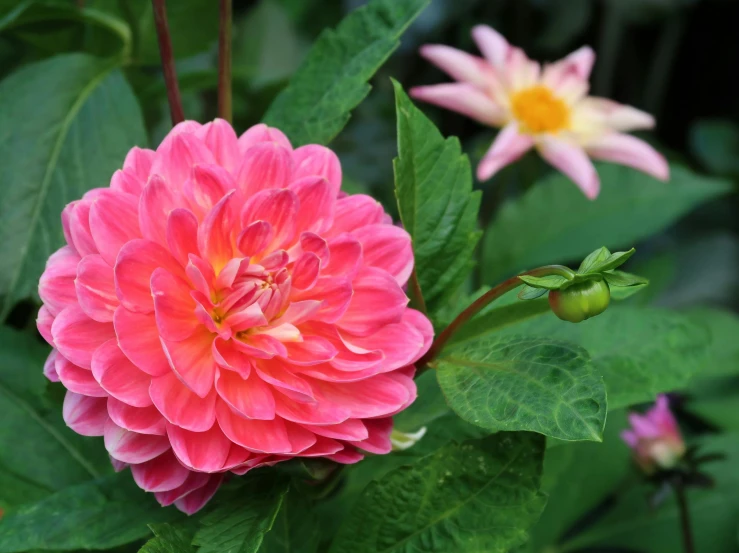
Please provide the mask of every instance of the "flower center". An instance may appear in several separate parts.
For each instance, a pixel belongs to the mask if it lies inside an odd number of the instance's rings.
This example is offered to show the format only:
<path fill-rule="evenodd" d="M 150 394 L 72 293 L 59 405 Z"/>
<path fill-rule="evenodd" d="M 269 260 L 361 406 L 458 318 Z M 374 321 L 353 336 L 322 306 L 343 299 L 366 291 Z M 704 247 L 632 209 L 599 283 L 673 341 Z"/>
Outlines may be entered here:
<path fill-rule="evenodd" d="M 554 95 L 548 87 L 539 85 L 516 92 L 511 99 L 512 112 L 515 118 L 520 124 L 522 132 L 534 134 L 560 131 L 565 129 L 569 126 L 570 114 L 569 108 L 565 102 Z"/>

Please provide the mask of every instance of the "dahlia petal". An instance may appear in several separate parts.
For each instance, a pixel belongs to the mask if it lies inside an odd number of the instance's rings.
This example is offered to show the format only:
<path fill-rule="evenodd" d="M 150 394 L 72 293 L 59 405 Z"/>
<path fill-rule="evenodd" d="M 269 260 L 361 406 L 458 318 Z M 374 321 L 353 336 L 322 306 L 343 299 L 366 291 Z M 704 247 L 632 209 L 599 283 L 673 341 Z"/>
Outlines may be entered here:
<path fill-rule="evenodd" d="M 305 177 L 322 177 L 329 183 L 331 192 L 331 197 L 336 198 L 340 189 L 342 178 L 342 172 L 339 160 L 335 153 L 330 149 L 320 145 L 312 144 L 299 147 L 293 151 L 292 156 L 294 167 L 292 176 L 292 180 L 296 181 Z"/>
<path fill-rule="evenodd" d="M 257 327 L 267 325 L 268 321 L 265 317 L 260 307 L 256 302 L 235 313 L 229 315 L 227 319 L 228 324 L 234 332 L 238 332 L 246 330 L 253 327 Z"/>
<path fill-rule="evenodd" d="M 104 431 L 104 441 L 106 449 L 111 456 L 120 461 L 133 464 L 146 462 L 162 454 L 170 448 L 169 440 L 164 436 L 147 435 L 128 431 L 116 425 L 112 420 L 108 419 L 105 424 Z"/>
<path fill-rule="evenodd" d="M 274 231 L 272 225 L 268 222 L 259 220 L 247 225 L 237 238 L 237 247 L 242 254 L 247 257 L 251 257 L 262 253 L 267 246 L 271 243 L 274 237 Z"/>
<path fill-rule="evenodd" d="M 215 406 L 216 394 L 212 391 L 203 398 L 195 394 L 171 373 L 152 379 L 149 394 L 154 404 L 161 414 L 173 425 L 195 432 L 201 432 L 211 428 L 215 419 Z"/>
<path fill-rule="evenodd" d="M 116 296 L 113 268 L 105 262 L 100 255 L 93 254 L 84 257 L 77 266 L 77 273 L 74 284 L 78 301 L 81 308 L 89 317 L 99 322 L 112 322 L 115 311 L 119 304 L 118 298 Z"/>
<path fill-rule="evenodd" d="M 218 118 L 213 121 L 204 125 L 193 134 L 202 140 L 212 153 L 215 159 L 216 163 L 230 172 L 234 172 L 238 168 L 239 156 L 240 157 L 238 139 L 232 126 L 225 120 Z"/>
<path fill-rule="evenodd" d="M 363 267 L 352 283 L 353 295 L 346 311 L 337 322 L 338 327 L 351 334 L 363 336 L 376 332 L 385 325 L 399 322 L 408 302 L 406 295 L 393 277 L 384 270 L 371 267 Z"/>
<path fill-rule="evenodd" d="M 385 213 L 381 204 L 376 200 L 369 196 L 361 194 L 357 194 L 338 199 L 335 204 L 334 217 L 332 227 L 323 235 L 326 237 L 333 237 L 345 232 L 350 232 L 360 227 L 383 222 Z"/>
<path fill-rule="evenodd" d="M 43 369 L 43 373 L 46 378 L 52 382 L 59 382 L 59 377 L 56 371 L 55 365 L 58 355 L 59 355 L 57 349 L 52 349 L 45 362 Z"/>
<path fill-rule="evenodd" d="M 488 61 L 496 68 L 502 68 L 509 54 L 511 47 L 502 35 L 487 25 L 477 25 L 472 30 L 472 36 L 478 47 Z"/>
<path fill-rule="evenodd" d="M 98 253 L 98 251 L 90 231 L 89 215 L 92 202 L 91 200 L 81 200 L 70 203 L 66 206 L 62 214 L 62 219 L 63 227 L 69 230 L 65 232 L 68 244 L 74 247 L 78 254 L 82 257 L 86 255 Z"/>
<path fill-rule="evenodd" d="M 266 334 L 254 334 L 246 337 L 247 341 L 233 340 L 232 343 L 236 349 L 245 354 L 261 359 L 269 359 L 275 356 L 283 357 L 287 355 L 287 350 L 280 340 Z"/>
<path fill-rule="evenodd" d="M 213 496 L 223 481 L 223 474 L 213 474 L 204 486 L 198 488 L 179 499 L 174 502 L 176 508 L 186 514 L 191 515 L 203 508 Z"/>
<path fill-rule="evenodd" d="M 201 325 L 195 314 L 196 304 L 190 295 L 191 289 L 187 283 L 161 268 L 157 268 L 151 275 L 151 289 L 154 300 L 156 321 L 160 336 L 166 340 L 179 341 L 189 338 Z"/>
<path fill-rule="evenodd" d="M 170 212 L 167 220 L 166 237 L 166 241 L 168 248 L 171 253 L 181 266 L 186 267 L 189 262 L 189 254 L 200 255 L 197 242 L 198 221 L 194 214 L 189 210 L 182 208 L 176 208 Z"/>
<path fill-rule="evenodd" d="M 133 147 L 126 156 L 123 166 L 123 170 L 135 176 L 140 181 L 144 183 L 147 182 L 149 174 L 155 154 L 154 150 L 145 149 L 137 147 Z"/>
<path fill-rule="evenodd" d="M 517 124 L 511 123 L 501 130 L 488 151 L 479 163 L 477 170 L 477 176 L 480 181 L 488 180 L 502 168 L 518 159 L 534 145 L 534 141 L 530 136 L 519 134 Z"/>
<path fill-rule="evenodd" d="M 584 150 L 580 147 L 555 138 L 547 137 L 542 140 L 539 146 L 540 153 L 545 160 L 572 180 L 585 194 L 590 199 L 596 199 L 600 189 L 600 180 L 595 169 Z"/>
<path fill-rule="evenodd" d="M 125 403 L 135 407 L 146 407 L 153 404 L 148 392 L 151 377 L 137 368 L 123 353 L 119 347 L 115 338 L 101 345 L 94 353 L 92 359 L 92 374 L 100 385 L 108 394 Z"/>
<path fill-rule="evenodd" d="M 190 254 L 188 264 L 185 269 L 185 274 L 195 289 L 201 293 L 206 298 L 210 298 L 211 289 L 216 277 L 211 265 L 197 256 Z"/>
<path fill-rule="evenodd" d="M 202 398 L 206 397 L 212 388 L 215 376 L 216 364 L 212 354 L 212 347 L 213 335 L 202 327 L 183 341 L 173 341 L 162 338 L 161 340 L 165 354 L 169 361 L 171 368 L 178 377 L 189 389 Z"/>
<path fill-rule="evenodd" d="M 321 264 L 319 257 L 315 254 L 311 252 L 305 252 L 296 260 L 293 271 L 292 285 L 296 288 L 305 290 L 311 288 L 315 283 L 319 275 Z"/>
<path fill-rule="evenodd" d="M 595 60 L 595 52 L 589 46 L 584 46 L 573 52 L 558 62 L 545 66 L 542 76 L 542 83 L 556 90 L 563 81 L 569 77 L 574 76 L 579 79 L 584 80 L 588 80 Z"/>
<path fill-rule="evenodd" d="M 81 259 L 79 255 L 69 246 L 64 246 L 52 254 L 46 263 L 46 267 L 40 279 L 38 291 L 40 297 L 51 314 L 56 315 L 66 307 L 77 303 L 77 299 L 74 280 L 77 274 L 77 267 Z"/>
<path fill-rule="evenodd" d="M 479 88 L 484 89 L 488 87 L 491 80 L 495 79 L 495 74 L 488 62 L 477 56 L 470 55 L 466 52 L 444 45 L 425 45 L 420 48 L 420 54 L 455 80 L 469 83 Z"/>
<path fill-rule="evenodd" d="M 173 490 L 183 485 L 191 471 L 184 467 L 177 459 L 173 452 L 170 450 L 155 458 L 140 464 L 135 464 L 131 466 L 131 470 L 134 480 L 139 487 L 148 492 L 161 492 Z"/>
<path fill-rule="evenodd" d="M 336 383 L 315 380 L 311 383 L 320 405 L 333 406 L 349 412 L 349 418 L 374 418 L 387 416 L 396 412 L 407 403 L 411 394 L 404 382 L 399 382 L 387 375 L 381 374 L 360 381 L 354 382 Z"/>
<path fill-rule="evenodd" d="M 275 407 L 278 417 L 276 420 L 284 419 L 298 424 L 321 425 L 339 424 L 350 418 L 351 414 L 351 410 L 347 407 L 343 405 L 338 405 L 334 403 L 324 402 L 316 395 L 316 403 L 301 403 L 293 400 L 291 396 L 283 394 L 283 389 L 276 388 L 277 391 L 282 393 L 275 395 Z M 305 379 L 309 381 L 312 391 L 318 387 L 317 381 L 312 379 Z"/>
<path fill-rule="evenodd" d="M 330 227 L 332 223 L 334 206 L 337 192 L 325 178 L 317 176 L 302 178 L 291 183 L 290 188 L 297 196 L 299 204 L 296 219 L 296 227 L 299 233 L 305 231 L 320 232 Z"/>
<path fill-rule="evenodd" d="M 115 265 L 117 256 L 122 246 L 131 240 L 141 237 L 138 221 L 138 198 L 133 195 L 109 191 L 94 200 L 90 209 L 89 216 L 90 231 L 98 251 L 107 264 L 111 266 Z"/>
<path fill-rule="evenodd" d="M 49 345 L 54 346 L 53 339 L 51 332 L 52 325 L 55 317 L 51 313 L 51 312 L 46 305 L 42 305 L 39 311 L 36 322 L 37 324 L 37 328 L 42 337 L 46 340 Z"/>
<path fill-rule="evenodd" d="M 357 451 L 353 449 L 346 448 L 342 451 L 326 457 L 328 459 L 334 461 L 341 464 L 354 464 L 364 459 L 364 455 Z"/>
<path fill-rule="evenodd" d="M 103 436 L 105 425 L 109 418 L 106 407 L 106 399 L 99 397 L 91 397 L 84 395 L 78 394 L 68 390 L 66 393 L 63 405 L 63 418 L 67 426 L 79 434 L 85 436 Z"/>
<path fill-rule="evenodd" d="M 152 376 L 160 376 L 170 372 L 169 363 L 164 353 L 159 337 L 159 333 L 154 314 L 140 314 L 129 311 L 121 305 L 116 311 L 114 317 L 114 324 L 119 346 L 128 359 L 142 371 Z"/>
<path fill-rule="evenodd" d="M 302 342 L 290 342 L 285 344 L 287 351 L 287 358 L 291 364 L 302 366 L 307 366 L 327 362 L 333 359 L 337 356 L 338 352 L 337 348 L 329 341 L 319 336 L 302 334 Z"/>
<path fill-rule="evenodd" d="M 392 225 L 369 225 L 356 230 L 352 234 L 361 242 L 364 262 L 366 266 L 375 267 L 383 269 L 392 275 L 401 287 L 406 283 L 413 269 L 413 253 L 410 234 L 402 228 Z"/>
<path fill-rule="evenodd" d="M 289 261 L 289 256 L 285 250 L 278 250 L 261 259 L 260 264 L 268 271 L 278 271 L 287 265 Z"/>
<path fill-rule="evenodd" d="M 364 421 L 368 431 L 368 437 L 364 440 L 352 442 L 353 445 L 367 452 L 377 454 L 386 454 L 392 452 L 392 444 L 390 438 L 393 426 L 392 418 L 388 417 L 387 418 L 373 419 Z"/>
<path fill-rule="evenodd" d="M 321 302 L 317 300 L 306 300 L 304 301 L 297 301 L 291 302 L 286 311 L 277 319 L 272 322 L 273 325 L 280 325 L 286 323 L 297 325 L 307 320 L 311 319 L 313 314 L 317 312 L 321 305 Z"/>
<path fill-rule="evenodd" d="M 102 389 L 94 377 L 90 370 L 82 368 L 72 363 L 61 355 L 58 355 L 55 361 L 55 370 L 61 383 L 70 391 L 92 397 L 108 397 L 106 391 Z"/>
<path fill-rule="evenodd" d="M 322 270 L 322 275 L 327 276 L 346 277 L 351 278 L 355 276 L 362 262 L 363 256 L 363 248 L 359 240 L 350 233 L 341 234 L 330 240 L 328 244 L 330 253 L 330 261 Z M 359 232 L 362 228 L 373 227 L 376 225 L 366 225 L 368 226 L 356 228 L 355 232 Z"/>
<path fill-rule="evenodd" d="M 112 323 L 100 323 L 88 317 L 79 306 L 68 306 L 55 319 L 52 325 L 51 330 L 54 344 L 61 354 L 71 362 L 84 368 L 90 369 L 93 352 L 102 344 L 108 340 L 115 337 L 115 332 Z"/>
<path fill-rule="evenodd" d="M 210 483 L 212 479 L 219 477 L 222 478 L 222 475 L 210 475 L 210 474 L 188 471 L 189 475 L 182 485 L 172 490 L 154 493 L 155 497 L 160 504 L 164 507 L 171 505 L 176 501 L 184 498 L 189 494 L 204 487 Z"/>
<path fill-rule="evenodd" d="M 153 175 L 145 187 L 140 197 L 138 214 L 139 224 L 143 237 L 166 247 L 168 246 L 167 237 L 167 223 L 169 214 L 181 204 L 179 193 L 172 189 L 160 175 Z"/>
<path fill-rule="evenodd" d="M 223 168 L 217 165 L 200 165 L 193 168 L 191 177 L 183 184 L 183 192 L 193 210 L 201 220 L 230 190 L 235 189 L 235 182 L 232 176 Z"/>
<path fill-rule="evenodd" d="M 300 425 L 288 422 L 285 422 L 285 425 L 291 446 L 291 454 L 303 456 L 317 456 L 325 453 L 315 452 L 309 455 L 308 450 L 317 445 L 318 440 L 316 435 Z M 321 439 L 323 447 L 328 446 L 328 453 L 334 453 L 342 448 L 342 444 L 337 444 L 341 447 L 337 450 L 334 444 L 327 444 L 328 439 Z"/>
<path fill-rule="evenodd" d="M 182 276 L 182 269 L 169 252 L 157 243 L 143 239 L 131 241 L 124 245 L 119 254 L 114 269 L 116 293 L 122 305 L 130 311 L 141 313 L 150 313 L 155 309 L 150 286 L 151 274 L 160 266 L 176 276 Z"/>
<path fill-rule="evenodd" d="M 394 415 L 410 406 L 415 400 L 417 396 L 417 388 L 414 379 L 416 368 L 411 365 L 399 370 L 389 372 L 385 374 L 386 377 L 405 387 L 408 393 L 408 397 L 406 401 L 395 410 L 387 414 L 390 415 Z"/>
<path fill-rule="evenodd" d="M 270 420 L 275 419 L 275 400 L 270 388 L 253 370 L 246 380 L 235 372 L 227 370 L 218 370 L 216 374 L 215 387 L 221 399 L 229 405 L 231 409 L 249 419 Z"/>
<path fill-rule="evenodd" d="M 291 300 L 296 301 L 313 300 L 321 302 L 321 307 L 314 314 L 313 319 L 326 322 L 335 322 L 342 317 L 349 307 L 353 293 L 351 281 L 347 278 L 325 277 L 319 277 L 313 287 L 309 290 L 301 291 L 294 289 Z"/>
<path fill-rule="evenodd" d="M 216 401 L 216 411 L 218 424 L 228 438 L 235 443 L 251 451 L 276 454 L 291 452 L 292 448 L 284 421 L 278 417 L 273 420 L 265 420 L 247 419 L 235 414 L 229 406 L 223 401 Z"/>
<path fill-rule="evenodd" d="M 113 397 L 109 397 L 107 403 L 107 410 L 110 417 L 115 424 L 127 430 L 141 434 L 159 435 L 164 436 L 166 433 L 165 420 L 157 408 L 153 405 L 146 407 L 134 407 L 116 399 Z"/>
<path fill-rule="evenodd" d="M 136 175 L 128 171 L 122 170 L 117 170 L 111 179 L 110 189 L 114 191 L 132 195 L 139 197 L 148 179 L 144 180 L 139 179 Z"/>
<path fill-rule="evenodd" d="M 471 118 L 485 125 L 498 126 L 503 120 L 505 115 L 503 109 L 487 94 L 470 83 L 444 83 L 442 84 L 413 87 L 410 91 L 411 97 L 440 107 L 454 111 Z"/>
<path fill-rule="evenodd" d="M 367 426 L 363 421 L 356 419 L 349 419 L 341 423 L 330 425 L 304 425 L 307 429 L 321 436 L 341 440 L 353 441 L 355 442 L 364 440 L 368 438 L 369 434 Z M 365 421 L 369 423 L 373 421 Z"/>
<path fill-rule="evenodd" d="M 199 432 L 194 432 L 180 428 L 172 424 L 167 425 L 167 432 L 175 455 L 181 463 L 192 470 L 203 472 L 217 472 L 222 470 L 228 457 L 232 443 L 223 433 L 217 423 L 213 423 L 209 429 Z"/>
<path fill-rule="evenodd" d="M 122 462 L 116 459 L 115 459 L 109 455 L 108 457 L 110 461 L 114 471 L 117 473 L 122 471 L 131 466 L 127 463 Z"/>
<path fill-rule="evenodd" d="M 242 155 L 253 146 L 263 143 L 274 143 L 292 152 L 292 147 L 287 137 L 278 129 L 270 127 L 264 124 L 258 124 L 253 126 L 246 131 L 239 137 L 238 142 L 239 148 Z"/>
<path fill-rule="evenodd" d="M 664 181 L 669 179 L 669 166 L 665 158 L 651 146 L 642 140 L 630 135 L 619 133 L 609 133 L 588 142 L 586 152 L 594 158 L 625 165 L 646 173 L 657 179 Z"/>
<path fill-rule="evenodd" d="M 304 379 L 296 375 L 290 370 L 288 365 L 281 361 L 276 359 L 260 361 L 256 367 L 257 373 L 262 380 L 275 388 L 280 392 L 290 398 L 301 403 L 315 403 L 315 399 L 310 384 Z"/>
<path fill-rule="evenodd" d="M 294 192 L 287 190 L 274 190 L 270 189 L 257 193 L 248 199 L 242 210 L 241 217 L 242 226 L 245 228 L 250 224 L 256 221 L 264 221 L 270 224 L 274 230 L 275 235 L 267 251 L 279 249 L 291 242 L 295 235 L 295 222 L 298 209 L 298 199 Z"/>
<path fill-rule="evenodd" d="M 160 175 L 173 191 L 181 190 L 186 179 L 190 177 L 192 166 L 202 164 L 213 164 L 215 160 L 213 155 L 206 145 L 191 132 L 197 129 L 193 128 L 187 132 L 182 132 L 175 134 L 174 128 L 157 149 L 150 172 L 153 175 Z"/>
<path fill-rule="evenodd" d="M 236 177 L 237 187 L 247 198 L 263 190 L 270 189 L 281 189 L 287 187 L 290 181 L 293 164 L 290 151 L 284 147 L 271 142 L 266 142 L 252 146 L 243 155 L 242 162 Z"/>

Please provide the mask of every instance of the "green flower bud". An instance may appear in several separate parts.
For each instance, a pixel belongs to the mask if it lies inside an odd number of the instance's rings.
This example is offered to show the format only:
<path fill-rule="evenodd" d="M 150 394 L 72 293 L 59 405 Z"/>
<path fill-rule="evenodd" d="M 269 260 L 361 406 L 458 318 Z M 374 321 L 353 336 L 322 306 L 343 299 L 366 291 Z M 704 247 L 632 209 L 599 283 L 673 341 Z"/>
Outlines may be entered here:
<path fill-rule="evenodd" d="M 609 285 L 603 280 L 592 279 L 583 282 L 575 283 L 558 290 L 550 290 L 549 295 L 549 303 L 552 310 L 561 320 L 577 323 L 599 314 L 606 310 L 610 301 L 610 294 Z"/>

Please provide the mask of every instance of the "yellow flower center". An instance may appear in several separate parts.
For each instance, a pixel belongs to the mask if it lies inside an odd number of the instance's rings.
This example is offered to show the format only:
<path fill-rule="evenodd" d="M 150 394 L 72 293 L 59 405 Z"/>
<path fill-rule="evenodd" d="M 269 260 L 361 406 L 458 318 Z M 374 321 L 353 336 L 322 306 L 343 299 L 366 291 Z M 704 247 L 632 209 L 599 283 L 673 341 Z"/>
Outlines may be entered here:
<path fill-rule="evenodd" d="M 547 86 L 537 85 L 517 92 L 511 98 L 511 104 L 513 115 L 520 125 L 522 132 L 534 134 L 555 132 L 563 130 L 569 127 L 570 119 L 570 109 L 564 101 L 554 95 Z"/>

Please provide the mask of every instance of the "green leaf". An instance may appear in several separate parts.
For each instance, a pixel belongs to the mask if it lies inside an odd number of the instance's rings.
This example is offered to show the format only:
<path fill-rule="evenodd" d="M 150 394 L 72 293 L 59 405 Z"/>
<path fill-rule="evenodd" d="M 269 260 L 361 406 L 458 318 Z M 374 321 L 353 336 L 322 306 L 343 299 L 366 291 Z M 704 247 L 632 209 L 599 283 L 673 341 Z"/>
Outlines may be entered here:
<path fill-rule="evenodd" d="M 698 158 L 705 168 L 713 173 L 724 175 L 739 175 L 739 127 L 729 120 L 713 119 L 704 119 L 696 122 L 690 130 L 690 145 L 694 155 Z"/>
<path fill-rule="evenodd" d="M 559 275 L 550 275 L 542 277 L 538 277 L 523 275 L 517 277 L 530 287 L 551 290 L 557 290 L 561 288 L 562 284 L 569 282 L 571 280 Z M 525 300 L 530 298 L 521 298 Z"/>
<path fill-rule="evenodd" d="M 38 502 L 7 513 L 0 521 L 0 553 L 15 553 L 33 550 L 46 550 L 107 549 L 131 542 L 149 535 L 147 523 L 164 522 L 179 518 L 183 515 L 172 507 L 163 509 L 151 495 L 138 488 L 134 482 L 128 470 L 98 480 L 67 488 Z"/>
<path fill-rule="evenodd" d="M 23 67 L 0 83 L 0 143 L 0 178 L 4 192 L 0 215 L 0 296 L 5 296 L 0 315 L 6 315 L 15 301 L 34 294 L 47 258 L 63 244 L 60 214 L 66 203 L 79 198 L 89 189 L 108 185 L 115 170 L 121 166 L 127 152 L 133 145 L 145 145 L 146 136 L 139 107 L 131 90 L 120 72 L 111 64 L 83 54 L 70 54 L 56 57 Z M 49 82 L 54 83 L 53 94 L 49 94 Z"/>
<path fill-rule="evenodd" d="M 520 198 L 507 202 L 486 232 L 483 247 L 483 273 L 488 281 L 492 283 L 530 268 L 549 263 L 560 263 L 581 258 L 591 252 L 594 246 L 602 243 L 609 248 L 628 247 L 668 226 L 696 207 L 731 190 L 730 182 L 702 176 L 676 165 L 671 166 L 671 179 L 669 183 L 662 183 L 632 169 L 610 164 L 598 164 L 598 170 L 602 183 L 602 192 L 596 201 L 587 200 L 565 176 L 557 174 L 539 183 Z"/>
<path fill-rule="evenodd" d="M 640 276 L 616 270 L 612 270 L 601 274 L 611 287 L 624 287 L 643 286 L 648 285 L 649 281 L 646 279 Z"/>
<path fill-rule="evenodd" d="M 690 320 L 706 328 L 710 335 L 710 344 L 708 348 L 708 356 L 697 376 L 701 377 L 732 376 L 739 373 L 739 342 L 736 338 L 739 334 L 739 317 L 734 313 L 717 309 L 700 308 L 690 311 Z"/>
<path fill-rule="evenodd" d="M 92 479 L 112 469 L 101 440 L 82 437 L 67 428 L 61 416 L 61 405 L 56 405 L 45 396 L 47 381 L 41 371 L 49 350 L 32 336 L 4 327 L 0 329 L 0 412 L 3 418 L 0 426 L 0 506 L 7 508 L 39 500 L 55 491 Z"/>
<path fill-rule="evenodd" d="M 606 257 L 605 259 L 597 261 L 585 270 L 579 270 L 578 273 L 589 274 L 600 273 L 612 270 L 618 267 L 624 263 L 635 253 L 635 249 L 631 248 L 630 250 L 623 252 L 616 252 Z"/>
<path fill-rule="evenodd" d="M 166 524 L 153 524 L 149 525 L 155 537 L 149 540 L 139 551 L 139 553 L 195 553 L 196 549 L 190 544 L 191 538 L 183 530 L 172 525 Z"/>
<path fill-rule="evenodd" d="M 674 553 L 682 550 L 679 513 L 677 505 L 671 493 L 666 502 L 655 508 L 649 505 L 648 496 L 655 491 L 652 483 L 645 483 L 639 486 L 621 490 L 614 508 L 604 517 L 595 524 L 556 548 L 556 552 L 595 551 L 605 547 L 614 548 L 627 548 L 652 553 Z M 739 516 L 739 473 L 736 469 L 739 459 L 739 434 L 725 434 L 706 438 L 700 441 L 700 453 L 723 453 L 728 456 L 725 460 L 704 464 L 704 471 L 715 479 L 716 487 L 712 489 L 690 489 L 687 493 L 689 506 L 695 538 L 695 552 L 736 553 L 737 523 Z"/>
<path fill-rule="evenodd" d="M 517 297 L 521 300 L 534 300 L 539 298 L 548 293 L 546 288 L 536 288 L 526 285 L 524 285 L 520 290 Z M 487 333 L 487 329 L 485 329 L 484 333 Z"/>
<path fill-rule="evenodd" d="M 198 553 L 255 553 L 259 550 L 265 534 L 271 529 L 288 488 L 288 482 L 274 474 L 262 472 L 245 477 L 243 484 L 226 495 L 222 494 L 214 508 L 201 521 L 202 527 L 197 531 L 192 544 L 200 546 Z"/>
<path fill-rule="evenodd" d="M 429 119 L 411 102 L 398 83 L 394 83 L 395 87 L 398 131 L 398 158 L 394 159 L 395 189 L 401 220 L 405 229 L 412 235 L 415 258 L 415 269 L 422 294 L 429 312 L 433 313 L 443 306 L 445 300 L 462 284 L 473 265 L 472 254 L 480 236 L 477 226 L 477 218 L 480 202 L 480 192 L 472 192 L 472 178 L 468 159 L 462 152 L 457 137 L 445 139 Z"/>
<path fill-rule="evenodd" d="M 462 344 L 444 353 L 437 363 L 437 377 L 449 405 L 462 419 L 491 431 L 508 430 L 526 430 L 565 440 L 589 440 L 600 441 L 606 414 L 606 392 L 601 376 L 594 371 L 587 351 L 575 345 L 554 340 L 516 336 L 499 337 L 498 334 Z"/>
<path fill-rule="evenodd" d="M 451 444 L 409 466 L 395 469 L 380 480 L 369 485 L 340 529 L 330 549 L 330 553 L 388 553 L 416 551 L 420 552 L 469 553 L 475 551 L 490 553 L 503 553 L 525 541 L 527 529 L 535 522 L 544 506 L 545 496 L 538 491 L 544 440 L 533 434 L 505 433 L 461 444 Z"/>
<path fill-rule="evenodd" d="M 429 2 L 426 0 L 373 0 L 347 16 L 335 30 L 325 30 L 311 49 L 305 61 L 293 77 L 289 85 L 275 100 L 266 113 L 264 123 L 282 129 L 296 146 L 312 143 L 327 144 L 338 134 L 348 121 L 351 111 L 366 97 L 371 87 L 366 83 L 389 56 L 399 45 L 398 38 Z"/>
<path fill-rule="evenodd" d="M 582 262 L 578 269 L 577 273 L 583 274 L 585 273 L 594 266 L 600 263 L 609 257 L 611 253 L 607 248 L 602 247 L 590 253 Z"/>
<path fill-rule="evenodd" d="M 512 327 L 502 329 L 499 334 L 516 336 L 524 334 L 532 339 L 549 340 L 563 340 L 580 346 L 589 352 L 596 373 L 603 376 L 608 392 L 608 409 L 616 409 L 641 402 L 652 401 L 657 394 L 677 389 L 687 384 L 690 378 L 702 368 L 710 343 L 710 337 L 705 327 L 699 322 L 686 315 L 658 309 L 623 306 L 613 306 L 604 313 L 580 324 L 564 324 L 551 313 Z"/>
<path fill-rule="evenodd" d="M 316 553 L 319 549 L 321 534 L 321 529 L 314 511 L 314 506 L 308 498 L 298 493 L 293 488 L 283 501 L 271 530 L 266 533 L 262 546 L 257 550 L 261 553 Z"/>

